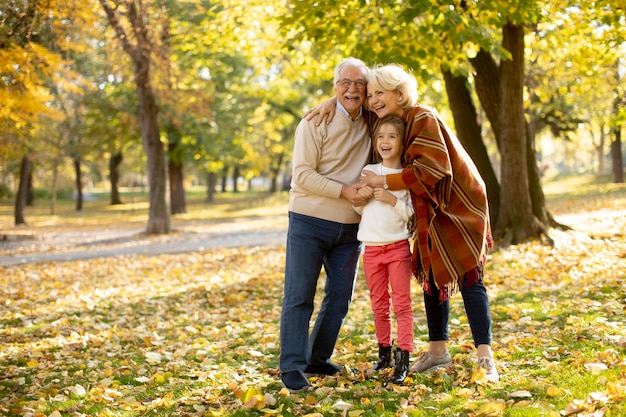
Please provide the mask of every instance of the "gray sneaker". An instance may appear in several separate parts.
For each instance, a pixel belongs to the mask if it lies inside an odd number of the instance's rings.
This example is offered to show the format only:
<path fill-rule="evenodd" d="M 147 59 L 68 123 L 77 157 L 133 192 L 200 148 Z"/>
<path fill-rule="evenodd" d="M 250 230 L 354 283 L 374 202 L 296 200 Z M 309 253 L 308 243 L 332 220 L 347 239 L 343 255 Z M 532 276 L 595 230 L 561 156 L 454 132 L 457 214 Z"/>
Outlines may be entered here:
<path fill-rule="evenodd" d="M 488 357 L 479 357 L 478 360 L 478 367 L 485 369 L 486 373 L 485 374 L 485 379 L 490 382 L 495 383 L 499 383 L 499 377 L 494 360 Z"/>
<path fill-rule="evenodd" d="M 429 351 L 421 352 L 416 362 L 410 369 L 413 372 L 423 373 L 427 373 L 435 370 L 441 368 L 449 367 L 453 363 L 447 350 L 443 355 L 432 355 Z"/>

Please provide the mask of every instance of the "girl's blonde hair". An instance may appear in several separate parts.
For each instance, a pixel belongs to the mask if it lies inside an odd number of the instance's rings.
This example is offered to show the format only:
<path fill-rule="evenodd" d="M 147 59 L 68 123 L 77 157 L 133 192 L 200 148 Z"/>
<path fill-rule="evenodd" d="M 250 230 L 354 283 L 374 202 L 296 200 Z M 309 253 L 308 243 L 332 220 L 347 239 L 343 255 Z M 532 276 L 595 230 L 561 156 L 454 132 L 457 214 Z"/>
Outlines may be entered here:
<path fill-rule="evenodd" d="M 405 111 L 417 105 L 418 98 L 417 81 L 413 75 L 409 73 L 400 66 L 396 64 L 387 64 L 370 69 L 368 80 L 369 85 L 375 89 L 373 90 L 399 91 L 403 97 L 398 103 Z"/>

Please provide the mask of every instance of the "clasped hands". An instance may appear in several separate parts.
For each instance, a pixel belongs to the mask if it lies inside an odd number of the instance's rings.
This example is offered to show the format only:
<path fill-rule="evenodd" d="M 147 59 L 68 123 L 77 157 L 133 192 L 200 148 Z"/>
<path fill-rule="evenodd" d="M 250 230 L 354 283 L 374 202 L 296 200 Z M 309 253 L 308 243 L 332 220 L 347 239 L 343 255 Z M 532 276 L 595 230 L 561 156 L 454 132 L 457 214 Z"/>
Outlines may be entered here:
<path fill-rule="evenodd" d="M 358 207 L 366 204 L 369 199 L 374 198 L 379 201 L 389 203 L 387 204 L 395 205 L 396 197 L 383 188 L 383 177 L 378 175 L 368 170 L 363 170 L 361 175 L 360 182 L 349 186 L 344 186 L 342 190 L 342 196 L 350 201 L 353 205 Z"/>

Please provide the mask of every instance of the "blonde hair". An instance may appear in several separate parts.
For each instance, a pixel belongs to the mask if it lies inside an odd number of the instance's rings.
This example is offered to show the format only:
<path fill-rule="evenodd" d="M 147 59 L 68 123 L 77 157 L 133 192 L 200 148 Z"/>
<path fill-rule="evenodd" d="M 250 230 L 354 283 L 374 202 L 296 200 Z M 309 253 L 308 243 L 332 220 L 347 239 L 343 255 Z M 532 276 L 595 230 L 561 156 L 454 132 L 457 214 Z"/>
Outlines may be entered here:
<path fill-rule="evenodd" d="M 409 109 L 417 105 L 418 100 L 417 81 L 413 75 L 409 73 L 400 66 L 396 64 L 386 64 L 388 65 L 378 66 L 370 69 L 368 80 L 369 86 L 374 88 L 374 90 L 399 91 L 403 98 L 397 103 L 405 110 Z"/>

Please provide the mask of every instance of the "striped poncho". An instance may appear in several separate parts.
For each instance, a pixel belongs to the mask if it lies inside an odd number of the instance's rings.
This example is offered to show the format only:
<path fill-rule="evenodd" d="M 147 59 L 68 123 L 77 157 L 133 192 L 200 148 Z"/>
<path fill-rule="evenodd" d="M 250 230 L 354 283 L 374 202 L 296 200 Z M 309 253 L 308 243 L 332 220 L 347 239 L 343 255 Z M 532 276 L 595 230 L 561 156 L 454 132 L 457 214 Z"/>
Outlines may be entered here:
<path fill-rule="evenodd" d="M 387 184 L 391 190 L 409 188 L 416 216 L 413 253 L 415 275 L 424 286 L 424 290 L 430 293 L 428 276 L 431 272 L 440 293 L 440 300 L 445 300 L 453 293 L 463 288 L 463 280 L 467 278 L 469 287 L 479 279 L 478 269 L 483 265 L 488 251 L 492 244 L 488 205 L 485 185 L 475 165 L 452 131 L 439 117 L 434 109 L 419 105 L 405 113 L 406 129 L 403 173 L 387 175 Z"/>

